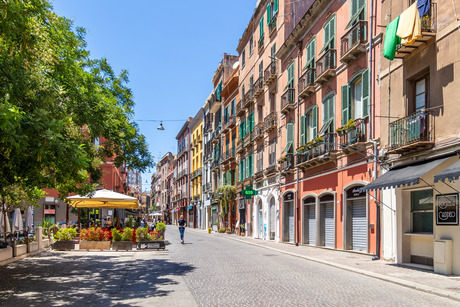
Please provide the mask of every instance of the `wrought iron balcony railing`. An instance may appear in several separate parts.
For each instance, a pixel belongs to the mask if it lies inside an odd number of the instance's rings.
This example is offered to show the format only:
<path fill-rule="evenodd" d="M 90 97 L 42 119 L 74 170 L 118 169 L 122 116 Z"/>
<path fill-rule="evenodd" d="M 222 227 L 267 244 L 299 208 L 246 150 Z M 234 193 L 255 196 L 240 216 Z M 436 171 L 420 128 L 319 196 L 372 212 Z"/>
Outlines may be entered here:
<path fill-rule="evenodd" d="M 288 88 L 285 92 L 281 97 L 281 112 L 285 114 L 289 113 L 289 112 L 295 108 L 296 99 L 295 94 L 295 89 L 293 88 Z"/>
<path fill-rule="evenodd" d="M 293 172 L 295 164 L 295 158 L 293 153 L 289 153 L 285 155 L 280 162 L 280 167 L 281 173 L 282 175 L 286 175 Z"/>
<path fill-rule="evenodd" d="M 278 78 L 278 66 L 276 61 L 274 60 L 272 60 L 268 66 L 264 71 L 264 83 L 266 84 L 270 84 L 270 83 Z"/>
<path fill-rule="evenodd" d="M 342 62 L 350 62 L 357 58 L 361 54 L 366 53 L 367 33 L 367 22 L 366 20 L 359 21 L 350 29 L 348 31 L 341 39 L 341 52 L 340 56 Z"/>
<path fill-rule="evenodd" d="M 337 135 L 334 133 L 327 133 L 322 136 L 318 139 L 307 144 L 298 149 L 297 150 L 297 157 L 296 166 L 304 169 L 312 167 L 332 161 L 337 150 Z"/>
<path fill-rule="evenodd" d="M 257 141 L 259 139 L 263 138 L 264 134 L 263 128 L 263 124 L 264 123 L 260 122 L 255 125 L 255 126 L 252 133 L 253 137 L 253 141 Z"/>
<path fill-rule="evenodd" d="M 302 75 L 299 79 L 298 86 L 299 97 L 302 98 L 306 98 L 315 92 L 315 75 L 316 69 L 314 68 L 308 68 Z"/>
<path fill-rule="evenodd" d="M 271 36 L 273 32 L 274 33 L 277 27 L 277 15 L 273 16 L 272 16 L 269 25 L 268 23 L 269 31 L 269 32 Z"/>
<path fill-rule="evenodd" d="M 276 129 L 277 125 L 276 117 L 276 113 L 274 112 L 272 112 L 264 118 L 264 131 L 267 132 L 272 131 L 270 130 Z"/>
<path fill-rule="evenodd" d="M 254 97 L 259 97 L 264 91 L 263 76 L 261 76 L 255 81 L 254 86 Z"/>
<path fill-rule="evenodd" d="M 365 144 L 368 138 L 366 128 L 366 119 L 357 119 L 355 124 L 351 127 L 343 130 L 339 132 L 340 138 L 340 146 L 345 153 L 361 151 L 365 149 Z"/>
<path fill-rule="evenodd" d="M 320 84 L 325 82 L 335 75 L 336 63 L 336 50 L 334 49 L 329 49 L 319 58 L 316 64 L 316 77 L 315 82 Z"/>

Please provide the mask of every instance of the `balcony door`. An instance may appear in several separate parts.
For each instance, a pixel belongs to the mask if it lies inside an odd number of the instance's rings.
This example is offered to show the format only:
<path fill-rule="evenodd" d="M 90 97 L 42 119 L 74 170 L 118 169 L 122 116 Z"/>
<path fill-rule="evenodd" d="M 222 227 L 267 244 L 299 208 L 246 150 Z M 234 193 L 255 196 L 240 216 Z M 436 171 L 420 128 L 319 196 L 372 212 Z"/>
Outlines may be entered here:
<path fill-rule="evenodd" d="M 353 118 L 356 119 L 360 119 L 364 117 L 363 114 L 363 96 L 362 79 L 363 78 L 359 77 L 352 83 L 351 88 L 352 110 Z"/>

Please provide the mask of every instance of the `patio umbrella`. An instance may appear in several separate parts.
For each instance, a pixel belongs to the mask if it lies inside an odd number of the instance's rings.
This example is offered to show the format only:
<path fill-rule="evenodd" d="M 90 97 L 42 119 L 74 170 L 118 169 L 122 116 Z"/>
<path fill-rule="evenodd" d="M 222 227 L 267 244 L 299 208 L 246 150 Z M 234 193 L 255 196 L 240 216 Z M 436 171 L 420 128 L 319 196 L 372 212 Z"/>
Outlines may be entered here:
<path fill-rule="evenodd" d="M 103 189 L 104 190 L 98 190 L 94 192 L 84 196 L 78 195 L 71 196 L 66 199 L 70 201 L 70 206 L 77 208 L 105 208 L 128 209 L 139 209 L 139 200 L 136 198 L 112 191 Z"/>
<path fill-rule="evenodd" d="M 21 212 L 19 208 L 16 208 L 13 213 L 13 217 L 12 228 L 13 232 L 19 232 L 23 230 L 23 224 Z"/>
<path fill-rule="evenodd" d="M 33 223 L 32 214 L 33 210 L 31 206 L 29 206 L 27 210 L 27 213 L 25 223 L 26 230 L 29 231 L 32 229 Z"/>
<path fill-rule="evenodd" d="M 6 212 L 2 211 L 0 211 L 0 232 L 11 232 L 9 221 L 8 217 Z M 6 228 L 5 230 L 5 226 L 6 224 Z"/>

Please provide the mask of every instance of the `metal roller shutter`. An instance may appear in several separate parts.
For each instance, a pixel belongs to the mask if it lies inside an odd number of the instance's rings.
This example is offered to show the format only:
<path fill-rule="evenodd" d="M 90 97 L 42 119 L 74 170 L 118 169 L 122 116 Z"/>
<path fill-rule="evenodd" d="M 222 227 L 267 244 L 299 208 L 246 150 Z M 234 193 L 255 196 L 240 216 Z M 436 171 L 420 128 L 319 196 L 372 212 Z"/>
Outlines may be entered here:
<path fill-rule="evenodd" d="M 289 242 L 294 242 L 294 207 L 293 203 L 291 203 L 287 206 L 289 206 Z"/>
<path fill-rule="evenodd" d="M 309 205 L 308 207 L 307 205 L 308 211 L 308 232 L 309 244 L 312 245 L 316 245 L 316 221 L 315 206 L 313 205 Z"/>
<path fill-rule="evenodd" d="M 366 199 L 361 199 L 359 200 L 353 200 L 352 203 L 352 250 L 367 252 L 367 228 L 366 205 Z"/>
<path fill-rule="evenodd" d="M 271 203 L 270 210 L 270 239 L 274 239 L 275 237 L 276 219 L 276 214 L 274 201 L 273 198 Z"/>
<path fill-rule="evenodd" d="M 333 204 L 326 204 L 325 207 L 325 246 L 335 248 L 335 230 L 334 211 Z"/>

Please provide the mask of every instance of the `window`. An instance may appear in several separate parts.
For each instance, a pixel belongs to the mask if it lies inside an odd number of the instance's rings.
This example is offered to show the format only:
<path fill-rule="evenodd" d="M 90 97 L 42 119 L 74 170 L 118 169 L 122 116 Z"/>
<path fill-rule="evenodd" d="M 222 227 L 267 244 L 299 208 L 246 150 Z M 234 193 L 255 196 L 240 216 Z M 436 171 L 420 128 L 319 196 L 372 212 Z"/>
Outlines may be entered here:
<path fill-rule="evenodd" d="M 253 53 L 254 47 L 254 42 L 253 37 L 252 35 L 249 41 L 249 57 L 251 57 Z"/>
<path fill-rule="evenodd" d="M 262 171 L 263 169 L 263 157 L 264 151 L 263 147 L 259 149 L 257 153 L 257 171 Z"/>
<path fill-rule="evenodd" d="M 259 24 L 259 36 L 260 38 L 259 42 L 260 44 L 261 40 L 263 45 L 264 29 L 264 17 L 262 17 Z"/>
<path fill-rule="evenodd" d="M 250 90 L 253 90 L 254 84 L 254 75 L 252 74 L 249 79 L 249 86 Z"/>
<path fill-rule="evenodd" d="M 361 119 L 366 118 L 369 114 L 369 74 L 368 69 L 361 74 L 354 78 L 352 82 L 343 86 L 341 91 L 342 97 L 342 120 L 341 122 L 343 127 L 351 119 Z"/>
<path fill-rule="evenodd" d="M 273 138 L 269 143 L 269 166 L 275 165 L 276 161 L 276 138 Z"/>
<path fill-rule="evenodd" d="M 239 136 L 240 140 L 242 140 L 246 134 L 246 120 L 242 120 L 240 123 L 239 130 Z"/>
<path fill-rule="evenodd" d="M 227 107 L 229 106 L 225 107 L 224 112 L 224 123 L 227 124 L 229 119 L 229 107 Z"/>
<path fill-rule="evenodd" d="M 216 98 L 219 101 L 221 101 L 222 84 L 222 81 L 221 81 L 216 88 L 215 92 Z"/>
<path fill-rule="evenodd" d="M 419 191 L 411 191 L 411 208 L 412 228 L 412 232 L 417 233 L 433 233 L 433 190 L 423 190 Z"/>
<path fill-rule="evenodd" d="M 361 20 L 365 20 L 365 14 L 366 0 L 351 0 L 350 3 L 350 20 L 346 27 L 346 29 L 350 28 L 351 27 Z"/>
<path fill-rule="evenodd" d="M 245 130 L 249 133 L 253 131 L 254 125 L 254 111 L 253 111 L 248 115 L 247 122 L 247 130 Z"/>
<path fill-rule="evenodd" d="M 415 91 L 415 112 L 425 109 L 427 105 L 427 77 L 424 77 L 424 78 L 417 80 L 414 87 Z"/>
<path fill-rule="evenodd" d="M 232 117 L 233 116 L 235 115 L 235 108 L 236 98 L 234 98 L 231 102 L 231 109 L 230 113 Z"/>
<path fill-rule="evenodd" d="M 322 127 L 319 133 L 318 133 L 320 136 L 326 133 L 330 133 L 334 132 L 334 126 L 335 128 L 334 121 L 334 95 L 330 95 L 323 101 L 322 112 L 323 116 L 322 117 Z"/>
<path fill-rule="evenodd" d="M 317 106 L 313 106 L 315 107 L 312 107 L 308 110 L 307 111 L 304 116 L 301 116 L 301 136 L 300 140 L 301 144 L 299 145 L 304 145 L 304 144 L 313 140 L 317 138 Z"/>
<path fill-rule="evenodd" d="M 288 123 L 286 126 L 286 146 L 282 153 L 290 154 L 293 153 L 293 149 L 294 133 L 294 123 Z"/>
<path fill-rule="evenodd" d="M 310 68 L 314 68 L 315 66 L 315 60 L 316 46 L 316 42 L 314 38 L 307 46 L 306 49 L 306 64 L 304 68 L 304 70 L 306 70 Z"/>
<path fill-rule="evenodd" d="M 335 47 L 335 17 L 332 17 L 325 25 L 323 29 L 324 35 L 324 42 L 323 47 L 320 52 L 320 54 L 330 49 L 334 49 Z"/>
<path fill-rule="evenodd" d="M 242 54 L 241 58 L 242 57 L 241 61 L 242 65 L 242 68 L 244 68 L 245 64 L 245 49 L 243 49 Z"/>
<path fill-rule="evenodd" d="M 262 81 L 263 77 L 263 62 L 262 60 L 259 64 L 259 77 Z"/>
<path fill-rule="evenodd" d="M 294 62 L 295 64 L 294 60 L 289 66 L 288 69 L 288 77 L 286 89 L 290 89 L 294 88 Z"/>

